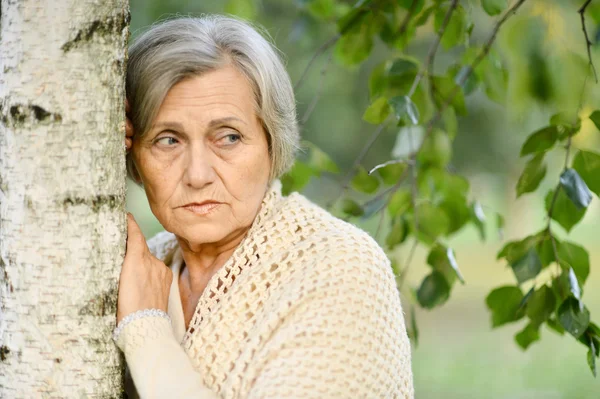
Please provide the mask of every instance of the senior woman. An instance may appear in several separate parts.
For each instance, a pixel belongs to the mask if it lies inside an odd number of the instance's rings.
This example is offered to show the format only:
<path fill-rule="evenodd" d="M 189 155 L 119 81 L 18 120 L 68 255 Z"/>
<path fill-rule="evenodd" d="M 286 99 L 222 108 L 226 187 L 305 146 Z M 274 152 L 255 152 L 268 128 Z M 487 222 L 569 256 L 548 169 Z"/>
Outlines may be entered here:
<path fill-rule="evenodd" d="M 131 47 L 127 75 L 130 127 L 126 140 L 128 172 L 144 188 L 152 211 L 166 230 L 147 242 L 129 214 L 127 250 L 120 278 L 115 341 L 123 351 L 137 392 L 142 398 L 339 398 L 413 398 L 410 348 L 395 279 L 385 254 L 365 232 L 330 215 L 298 193 L 282 196 L 278 179 L 292 165 L 299 138 L 292 85 L 275 48 L 247 23 L 225 16 L 205 16 L 198 18 L 181 18 L 159 23 L 140 36 Z"/>

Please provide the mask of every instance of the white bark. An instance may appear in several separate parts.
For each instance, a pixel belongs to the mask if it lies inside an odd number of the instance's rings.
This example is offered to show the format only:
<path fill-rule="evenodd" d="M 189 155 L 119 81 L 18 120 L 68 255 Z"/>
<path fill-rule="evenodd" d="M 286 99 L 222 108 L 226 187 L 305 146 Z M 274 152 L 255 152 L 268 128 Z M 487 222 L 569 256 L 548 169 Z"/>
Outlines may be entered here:
<path fill-rule="evenodd" d="M 124 213 L 125 185 L 123 97 L 129 13 L 128 0 L 0 0 L 0 347 L 0 398 L 77 397 L 121 397 L 121 359 L 110 337 L 115 319 L 117 280 L 124 253 L 126 219 Z"/>

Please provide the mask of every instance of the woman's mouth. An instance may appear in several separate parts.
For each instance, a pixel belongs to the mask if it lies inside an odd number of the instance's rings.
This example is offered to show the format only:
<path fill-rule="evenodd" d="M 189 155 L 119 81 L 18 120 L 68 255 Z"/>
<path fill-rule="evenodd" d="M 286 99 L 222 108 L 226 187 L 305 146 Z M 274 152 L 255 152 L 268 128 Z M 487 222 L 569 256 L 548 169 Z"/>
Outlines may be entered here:
<path fill-rule="evenodd" d="M 202 203 L 193 203 L 185 205 L 182 208 L 191 212 L 197 215 L 205 215 L 211 212 L 220 206 L 223 203 L 215 202 L 204 202 Z"/>

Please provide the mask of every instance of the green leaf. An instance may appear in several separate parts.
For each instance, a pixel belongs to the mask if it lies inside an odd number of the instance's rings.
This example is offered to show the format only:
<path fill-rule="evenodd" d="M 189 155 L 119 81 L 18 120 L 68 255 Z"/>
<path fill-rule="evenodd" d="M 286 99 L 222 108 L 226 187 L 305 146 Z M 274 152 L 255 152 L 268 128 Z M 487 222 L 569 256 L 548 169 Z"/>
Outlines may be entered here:
<path fill-rule="evenodd" d="M 519 241 L 512 241 L 507 243 L 501 250 L 497 255 L 497 259 L 505 258 L 509 264 L 515 263 L 522 258 L 526 256 L 528 251 L 536 245 L 539 241 L 540 237 L 536 235 L 531 235 Z"/>
<path fill-rule="evenodd" d="M 553 248 L 552 239 L 546 230 L 538 233 L 539 241 L 536 245 L 536 250 L 540 259 L 543 269 L 556 261 Z M 559 245 L 559 241 L 555 238 L 554 240 L 557 246 Z"/>
<path fill-rule="evenodd" d="M 344 198 L 341 205 L 342 209 L 343 210 L 341 211 L 350 216 L 358 217 L 363 215 L 364 211 L 360 205 L 355 201 L 349 198 Z"/>
<path fill-rule="evenodd" d="M 485 220 L 485 214 L 481 205 L 478 201 L 474 201 L 471 206 L 471 219 L 478 231 L 482 241 L 485 241 L 486 237 Z"/>
<path fill-rule="evenodd" d="M 469 182 L 464 177 L 446 172 L 443 168 L 428 168 L 425 170 L 421 170 L 417 178 L 418 186 L 418 190 L 421 195 L 432 199 L 442 197 L 459 196 L 466 197 L 469 191 Z"/>
<path fill-rule="evenodd" d="M 519 305 L 519 310 L 521 310 L 525 308 L 532 296 L 535 291 L 535 286 L 532 286 L 528 292 L 525 295 L 521 301 Z"/>
<path fill-rule="evenodd" d="M 597 376 L 596 361 L 596 357 L 595 353 L 596 349 L 593 340 L 591 340 L 590 343 L 590 349 L 588 350 L 587 357 L 588 364 L 592 373 L 595 377 Z"/>
<path fill-rule="evenodd" d="M 496 213 L 496 224 L 499 237 L 502 241 L 504 234 L 505 220 L 503 216 L 499 213 Z"/>
<path fill-rule="evenodd" d="M 521 284 L 524 282 L 537 276 L 541 270 L 541 262 L 539 257 L 535 249 L 533 247 L 527 251 L 525 255 L 517 260 L 513 263 L 511 263 L 511 266 L 519 284 Z"/>
<path fill-rule="evenodd" d="M 543 161 L 545 153 L 541 152 L 536 155 L 528 161 L 517 183 L 516 189 L 517 193 L 517 198 L 523 194 L 535 191 L 545 176 L 547 169 L 545 164 Z"/>
<path fill-rule="evenodd" d="M 467 17 L 464 8 L 459 5 L 453 11 L 447 26 L 441 39 L 441 43 L 444 49 L 447 50 L 457 45 L 462 44 L 465 42 L 468 25 Z M 439 6 L 435 13 L 434 26 L 435 31 L 438 32 L 443 24 L 446 15 L 449 9 L 449 5 L 444 4 L 444 5 Z"/>
<path fill-rule="evenodd" d="M 561 303 L 573 294 L 579 300 L 579 294 L 574 290 L 574 286 L 579 291 L 578 282 L 574 272 L 567 271 L 563 271 L 560 275 L 552 279 L 552 287 L 554 291 L 559 303 Z"/>
<path fill-rule="evenodd" d="M 408 226 L 406 220 L 402 217 L 397 217 L 393 219 L 393 223 L 391 229 L 386 238 L 385 242 L 387 246 L 390 251 L 392 249 L 406 240 L 408 232 Z"/>
<path fill-rule="evenodd" d="M 600 197 L 600 154 L 586 151 L 579 151 L 573 161 L 573 169 L 577 171 L 581 178 L 583 179 L 590 190 Z"/>
<path fill-rule="evenodd" d="M 457 114 L 462 115 L 466 115 L 467 113 L 463 91 L 455 82 L 451 77 L 445 76 L 435 76 L 432 80 L 434 88 L 434 94 L 433 98 L 437 107 L 440 108 L 447 102 L 453 107 Z"/>
<path fill-rule="evenodd" d="M 415 0 L 397 0 L 399 6 L 407 10 L 412 8 Z M 413 14 L 415 15 L 419 13 L 423 8 L 425 3 L 425 0 L 416 0 L 417 2 L 414 8 Z"/>
<path fill-rule="evenodd" d="M 379 180 L 375 176 L 369 175 L 367 171 L 361 166 L 351 182 L 352 187 L 357 191 L 370 194 L 376 192 L 379 186 Z"/>
<path fill-rule="evenodd" d="M 226 13 L 235 15 L 248 20 L 252 20 L 256 18 L 256 8 L 253 0 L 228 0 L 225 6 L 224 10 Z"/>
<path fill-rule="evenodd" d="M 561 325 L 560 326 L 559 322 L 552 318 L 549 318 L 546 323 L 549 328 L 550 328 L 560 335 L 564 335 L 564 331 L 565 332 Z"/>
<path fill-rule="evenodd" d="M 575 205 L 577 207 L 581 209 L 589 206 L 592 198 L 592 194 L 586 184 L 576 171 L 573 169 L 568 168 L 560 175 L 560 183 L 567 195 Z"/>
<path fill-rule="evenodd" d="M 529 136 L 523 145 L 521 151 L 520 155 L 523 156 L 530 154 L 534 154 L 547 151 L 553 147 L 557 140 L 559 136 L 558 130 L 556 126 L 548 126 L 533 133 Z"/>
<path fill-rule="evenodd" d="M 455 111 L 453 107 L 446 107 L 442 114 L 442 120 L 446 131 L 451 139 L 455 138 L 458 131 L 458 122 Z"/>
<path fill-rule="evenodd" d="M 365 60 L 370 54 L 373 47 L 373 38 L 369 30 L 368 24 L 362 23 L 358 29 L 353 29 L 341 37 L 336 44 L 335 50 L 335 54 L 338 60 L 342 63 L 350 66 L 358 64 Z"/>
<path fill-rule="evenodd" d="M 568 285 L 570 293 L 578 300 L 581 300 L 581 291 L 577 277 L 573 269 L 569 267 L 568 274 Z"/>
<path fill-rule="evenodd" d="M 373 68 L 369 77 L 369 94 L 371 98 L 378 97 L 382 95 L 387 87 L 388 83 L 386 72 L 387 64 L 386 62 L 382 62 Z"/>
<path fill-rule="evenodd" d="M 397 96 L 390 99 L 389 103 L 395 113 L 396 117 L 399 121 L 405 119 L 410 122 L 414 125 L 418 124 L 419 119 L 420 117 L 419 112 L 416 106 L 408 96 Z"/>
<path fill-rule="evenodd" d="M 382 179 L 384 184 L 388 185 L 392 185 L 397 184 L 404 175 L 408 167 L 407 163 L 400 162 L 395 163 L 391 163 L 387 165 L 377 169 L 377 171 Z"/>
<path fill-rule="evenodd" d="M 457 277 L 461 283 L 465 283 L 464 279 L 459 269 L 453 250 L 440 244 L 438 244 L 432 248 L 427 258 L 427 262 L 433 269 L 438 271 L 443 274 L 451 287 Z"/>
<path fill-rule="evenodd" d="M 372 103 L 366 110 L 363 116 L 363 120 L 369 123 L 374 124 L 380 124 L 384 122 L 388 116 L 391 109 L 388 103 L 388 99 L 384 97 L 380 97 Z"/>
<path fill-rule="evenodd" d="M 589 118 L 595 125 L 598 130 L 600 130 L 600 110 L 597 110 L 591 113 L 589 117 Z"/>
<path fill-rule="evenodd" d="M 568 297 L 561 305 L 558 311 L 558 318 L 560 323 L 564 329 L 576 338 L 579 338 L 586 330 L 590 322 L 590 315 L 588 309 L 584 307 L 580 309 L 580 302 L 576 299 L 572 297 Z"/>
<path fill-rule="evenodd" d="M 507 5 L 506 0 L 481 0 L 483 8 L 488 15 L 493 16 L 500 14 L 506 7 Z"/>
<path fill-rule="evenodd" d="M 523 298 L 523 295 L 519 287 L 511 286 L 505 286 L 493 290 L 486 298 L 486 304 L 492 315 L 492 327 L 497 327 L 504 324 L 519 320 L 524 316 L 524 312 L 518 309 Z"/>
<path fill-rule="evenodd" d="M 420 305 L 425 308 L 431 309 L 446 302 L 449 297 L 450 291 L 450 287 L 447 282 L 442 273 L 434 271 L 426 277 L 422 282 L 417 292 L 417 299 Z"/>
<path fill-rule="evenodd" d="M 338 20 L 337 24 L 339 33 L 343 35 L 349 31 L 354 29 L 361 24 L 363 18 L 367 16 L 369 11 L 369 6 L 372 0 L 359 0 L 345 15 Z"/>
<path fill-rule="evenodd" d="M 530 323 L 525 326 L 526 327 L 515 335 L 515 340 L 518 345 L 524 350 L 525 350 L 534 342 L 539 340 L 540 338 L 539 326 L 532 323 Z"/>
<path fill-rule="evenodd" d="M 292 192 L 297 191 L 301 191 L 308 183 L 315 172 L 310 166 L 305 163 L 300 161 L 296 161 L 293 166 L 291 170 L 281 178 L 282 186 L 282 191 L 283 195 L 287 195 Z"/>
<path fill-rule="evenodd" d="M 581 283 L 584 284 L 590 272 L 590 261 L 588 252 L 582 247 L 574 243 L 564 241 L 558 245 L 558 255 L 562 266 L 566 269 L 572 268 L 575 274 Z"/>
<path fill-rule="evenodd" d="M 417 159 L 421 164 L 439 167 L 445 167 L 450 162 L 452 155 L 452 142 L 446 133 L 440 130 L 435 129 L 426 137 L 418 154 Z"/>
<path fill-rule="evenodd" d="M 419 64 L 417 60 L 410 58 L 402 57 L 404 58 L 396 58 L 392 63 L 388 71 L 388 76 L 401 76 L 407 74 L 413 75 L 413 76 L 417 74 L 419 70 Z"/>
<path fill-rule="evenodd" d="M 526 309 L 526 314 L 534 325 L 539 326 L 549 318 L 555 310 L 557 302 L 556 297 L 552 289 L 545 285 L 534 292 L 528 302 Z"/>
<path fill-rule="evenodd" d="M 418 206 L 416 211 L 417 215 L 417 226 L 414 226 L 414 218 L 413 221 L 413 231 L 416 231 L 416 236 L 425 243 L 432 244 L 440 236 L 446 234 L 449 228 L 450 221 L 445 212 L 429 203 L 423 203 Z"/>
<path fill-rule="evenodd" d="M 336 174 L 340 172 L 338 167 L 328 154 L 321 150 L 320 148 L 313 144 L 308 142 L 304 142 L 304 145 L 310 149 L 309 156 L 307 162 L 308 165 L 312 167 L 315 175 L 319 175 L 323 172 L 327 172 L 331 173 Z"/>
<path fill-rule="evenodd" d="M 576 116 L 578 115 L 566 112 L 561 112 L 553 115 L 550 120 L 551 125 L 557 126 L 559 133 L 559 140 L 562 140 L 568 137 L 576 134 L 581 128 L 581 120 Z"/>
<path fill-rule="evenodd" d="M 388 206 L 388 211 L 391 217 L 393 218 L 398 215 L 401 215 L 405 213 L 410 209 L 412 205 L 412 201 L 411 192 L 407 189 L 399 189 L 392 195 L 389 201 Z"/>
<path fill-rule="evenodd" d="M 334 0 L 310 0 L 306 6 L 308 11 L 315 17 L 321 19 L 328 19 L 334 16 L 335 4 Z"/>
<path fill-rule="evenodd" d="M 469 221 L 471 214 L 471 210 L 465 196 L 459 195 L 446 194 L 441 199 L 438 205 L 446 214 L 448 216 L 449 222 L 448 230 L 446 234 L 451 234 L 459 230 Z"/>
<path fill-rule="evenodd" d="M 559 189 L 552 213 L 552 218 L 556 221 L 568 232 L 582 219 L 586 212 L 586 208 L 582 209 L 577 208 L 569 198 L 568 198 L 563 189 L 559 188 Z M 547 195 L 545 199 L 546 211 L 549 211 L 552 200 L 554 194 L 552 190 Z"/>
<path fill-rule="evenodd" d="M 416 312 L 414 306 L 411 306 L 411 319 L 410 323 L 411 327 L 410 329 L 413 340 L 415 344 L 415 346 L 418 345 L 419 331 L 417 326 L 416 317 Z"/>

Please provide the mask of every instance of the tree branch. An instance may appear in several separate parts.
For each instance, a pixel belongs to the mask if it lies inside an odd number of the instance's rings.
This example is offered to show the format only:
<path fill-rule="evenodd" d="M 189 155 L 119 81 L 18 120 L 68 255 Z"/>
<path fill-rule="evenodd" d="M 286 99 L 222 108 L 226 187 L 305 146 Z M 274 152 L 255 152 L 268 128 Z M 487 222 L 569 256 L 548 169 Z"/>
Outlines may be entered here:
<path fill-rule="evenodd" d="M 317 90 L 309 106 L 305 112 L 300 122 L 300 126 L 303 126 L 308 121 L 318 102 L 321 96 L 323 87 L 323 81 L 328 69 L 332 59 L 333 53 L 330 53 L 324 65 L 321 69 Z"/>
<path fill-rule="evenodd" d="M 327 206 L 328 209 L 332 207 L 339 198 L 343 196 L 348 188 L 350 182 L 354 171 L 362 161 L 365 156 L 384 130 L 387 125 L 387 121 L 383 121 L 372 134 L 369 140 L 365 146 L 354 161 L 351 167 L 346 174 L 341 184 L 341 189 L 338 195 L 329 202 Z"/>
<path fill-rule="evenodd" d="M 431 133 L 435 124 L 440 118 L 445 110 L 468 79 L 477 67 L 489 53 L 492 46 L 502 25 L 519 9 L 526 0 L 518 0 L 502 17 L 496 24 L 492 31 L 482 50 L 475 59 L 468 67 L 467 71 L 461 75 L 459 80 L 456 82 L 457 84 L 448 97 L 444 100 L 436 113 L 431 119 L 426 126 L 426 130 L 418 150 L 411 156 L 414 160 L 421 150 L 427 138 Z"/>
<path fill-rule="evenodd" d="M 407 96 L 412 97 L 425 73 L 430 75 L 433 68 L 434 59 L 443 35 L 449 23 L 452 14 L 456 8 L 458 4 L 458 0 L 453 0 L 446 14 L 434 41 L 430 47 L 425 61 L 423 66 L 415 78 Z"/>
<path fill-rule="evenodd" d="M 406 31 L 409 23 L 412 18 L 413 15 L 419 0 L 412 0 L 412 2 L 408 11 L 398 31 L 398 36 L 399 36 L 403 35 Z"/>
<path fill-rule="evenodd" d="M 312 65 L 316 60 L 319 56 L 325 52 L 332 46 L 341 38 L 341 34 L 338 33 L 331 38 L 320 46 L 310 60 L 299 79 L 294 87 L 294 91 L 297 91 L 302 84 L 310 69 Z"/>
<path fill-rule="evenodd" d="M 591 51 L 592 42 L 590 41 L 585 22 L 585 13 L 586 9 L 592 0 L 587 0 L 583 5 L 578 11 L 580 15 L 582 27 L 584 34 L 589 62 L 590 67 L 593 71 L 596 83 L 598 83 L 598 78 L 597 73 L 595 67 L 593 63 Z"/>

